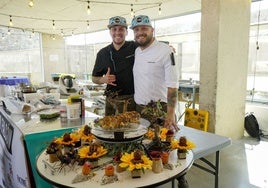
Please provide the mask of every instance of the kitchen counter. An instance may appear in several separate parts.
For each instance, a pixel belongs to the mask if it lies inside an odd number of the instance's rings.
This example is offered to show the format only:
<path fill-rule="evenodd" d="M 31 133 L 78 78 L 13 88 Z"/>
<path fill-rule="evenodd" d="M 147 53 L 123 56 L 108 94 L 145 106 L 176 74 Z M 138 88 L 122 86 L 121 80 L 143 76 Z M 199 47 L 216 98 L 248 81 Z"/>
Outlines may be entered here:
<path fill-rule="evenodd" d="M 100 116 L 90 112 L 85 112 L 85 117 L 74 120 L 61 119 L 60 117 L 53 120 L 41 120 L 38 114 L 34 113 L 30 115 L 24 115 L 12 114 L 4 110 L 0 105 L 0 168 L 7 173 L 0 173 L 0 186 L 7 188 L 17 188 L 44 187 L 48 188 L 52 186 L 36 174 L 35 162 L 35 158 L 46 146 L 49 141 L 55 137 L 60 136 L 65 132 L 79 127 Z"/>

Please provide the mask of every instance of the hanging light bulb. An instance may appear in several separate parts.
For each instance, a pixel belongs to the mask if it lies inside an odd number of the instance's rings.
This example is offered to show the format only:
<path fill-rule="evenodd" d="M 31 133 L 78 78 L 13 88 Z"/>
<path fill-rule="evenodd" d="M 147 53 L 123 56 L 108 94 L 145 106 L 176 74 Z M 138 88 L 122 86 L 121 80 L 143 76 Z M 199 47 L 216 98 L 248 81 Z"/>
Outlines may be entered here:
<path fill-rule="evenodd" d="M 33 28 L 32 31 L 32 36 L 35 36 L 35 32 Z"/>
<path fill-rule="evenodd" d="M 2 34 L 2 40 L 6 39 L 5 38 L 5 36 L 3 32 Z"/>
<path fill-rule="evenodd" d="M 31 8 L 34 6 L 34 1 L 33 0 L 29 0 L 28 6 Z"/>
<path fill-rule="evenodd" d="M 9 26 L 13 26 L 12 17 L 10 14 L 9 25 Z"/>
<path fill-rule="evenodd" d="M 132 3 L 131 6 L 131 13 L 130 11 L 131 16 L 134 16 L 133 5 Z"/>
<path fill-rule="evenodd" d="M 53 30 L 55 30 L 56 29 L 55 24 L 55 20 L 52 20 Z"/>
<path fill-rule="evenodd" d="M 89 16 L 91 12 L 90 5 L 90 1 L 87 1 L 88 5 L 87 6 L 87 13 Z"/>
<path fill-rule="evenodd" d="M 87 20 L 87 29 L 91 28 L 89 26 L 89 20 Z"/>
<path fill-rule="evenodd" d="M 9 27 L 8 26 L 8 30 L 7 34 L 10 35 L 11 35 L 11 32 Z"/>
<path fill-rule="evenodd" d="M 70 35 L 74 36 L 74 33 L 72 29 L 72 34 Z"/>
<path fill-rule="evenodd" d="M 64 36 L 63 29 L 61 29 L 61 36 Z"/>
<path fill-rule="evenodd" d="M 158 13 L 160 16 L 162 12 L 160 11 L 162 11 L 161 8 L 161 2 L 159 5 Z"/>
<path fill-rule="evenodd" d="M 52 39 L 55 40 L 56 40 L 55 35 L 53 33 Z"/>

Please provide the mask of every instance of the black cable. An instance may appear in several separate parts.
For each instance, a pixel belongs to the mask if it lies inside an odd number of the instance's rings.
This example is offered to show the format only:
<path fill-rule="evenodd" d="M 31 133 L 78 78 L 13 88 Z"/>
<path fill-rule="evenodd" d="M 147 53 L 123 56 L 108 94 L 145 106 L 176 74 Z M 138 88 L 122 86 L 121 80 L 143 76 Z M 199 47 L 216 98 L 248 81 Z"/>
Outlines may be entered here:
<path fill-rule="evenodd" d="M 193 102 L 188 101 L 185 105 L 185 108 L 189 108 L 192 104 Z M 177 121 L 177 125 L 178 123 L 181 119 L 185 113 L 185 110 L 180 116 Z"/>
<path fill-rule="evenodd" d="M 113 60 L 113 55 L 111 47 L 109 48 L 110 58 L 110 59 L 113 65 L 114 71 L 115 74 L 116 72 L 116 67 L 114 59 Z"/>

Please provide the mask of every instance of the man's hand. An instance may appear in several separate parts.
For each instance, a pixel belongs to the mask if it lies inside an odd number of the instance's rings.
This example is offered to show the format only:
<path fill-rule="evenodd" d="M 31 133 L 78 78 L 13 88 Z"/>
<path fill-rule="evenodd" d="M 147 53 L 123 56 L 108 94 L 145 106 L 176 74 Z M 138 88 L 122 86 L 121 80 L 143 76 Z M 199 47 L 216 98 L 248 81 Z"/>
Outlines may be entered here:
<path fill-rule="evenodd" d="M 179 127 L 177 125 L 175 115 L 171 114 L 173 115 L 167 115 L 167 118 L 166 116 L 164 127 L 168 128 L 166 129 L 171 129 L 177 131 L 179 130 Z"/>
<path fill-rule="evenodd" d="M 107 72 L 104 77 L 102 77 L 103 84 L 104 83 L 115 86 L 117 85 L 114 83 L 116 80 L 116 76 L 112 74 L 110 74 L 110 68 L 109 66 Z"/>

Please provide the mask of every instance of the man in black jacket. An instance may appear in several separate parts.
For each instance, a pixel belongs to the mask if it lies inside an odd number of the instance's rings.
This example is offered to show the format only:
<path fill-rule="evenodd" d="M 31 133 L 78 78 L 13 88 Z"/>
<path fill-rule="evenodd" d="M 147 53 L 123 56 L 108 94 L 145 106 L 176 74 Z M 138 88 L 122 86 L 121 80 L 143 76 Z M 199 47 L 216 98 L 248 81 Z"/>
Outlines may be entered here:
<path fill-rule="evenodd" d="M 92 74 L 92 82 L 99 84 L 107 84 L 105 93 L 106 97 L 105 115 L 113 115 L 117 113 L 121 113 L 125 111 L 130 111 L 135 110 L 135 103 L 133 98 L 134 90 L 133 72 L 132 71 L 134 63 L 134 56 L 135 50 L 137 46 L 134 41 L 126 41 L 125 38 L 128 33 L 126 19 L 120 16 L 116 16 L 109 19 L 109 24 L 108 26 L 110 33 L 113 42 L 99 51 L 97 55 L 94 68 Z"/>

